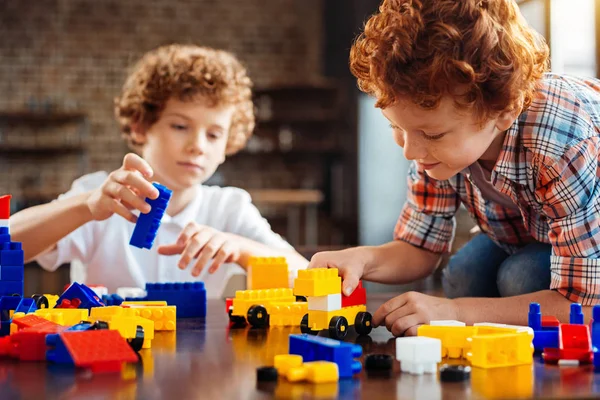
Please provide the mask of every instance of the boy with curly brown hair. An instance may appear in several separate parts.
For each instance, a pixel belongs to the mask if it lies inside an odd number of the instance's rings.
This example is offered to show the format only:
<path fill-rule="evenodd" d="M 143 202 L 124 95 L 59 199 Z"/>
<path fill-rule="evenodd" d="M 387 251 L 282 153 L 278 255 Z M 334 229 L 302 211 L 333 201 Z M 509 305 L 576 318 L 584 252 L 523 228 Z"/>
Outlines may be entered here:
<path fill-rule="evenodd" d="M 600 81 L 548 73 L 548 48 L 542 38 L 526 24 L 514 0 L 384 0 L 353 45 L 349 66 L 363 91 L 375 97 L 407 159 L 413 161 L 408 176 L 409 194 L 390 244 L 315 254 L 308 267 L 339 267 L 345 292 L 352 292 L 360 279 L 384 283 L 407 283 L 429 276 L 439 264 L 442 254 L 449 251 L 454 235 L 456 210 L 463 204 L 482 231 L 454 255 L 443 272 L 443 286 L 449 300 L 409 291 L 388 301 L 374 313 L 373 324 L 386 326 L 394 335 L 414 335 L 419 325 L 435 320 L 457 319 L 470 324 L 483 321 L 526 325 L 529 302 L 540 302 L 545 312 L 568 322 L 569 302 L 581 302 L 589 319 L 592 305 L 600 303 Z"/>
<path fill-rule="evenodd" d="M 308 262 L 278 235 L 274 233 L 251 201 L 249 194 L 243 189 L 202 185 L 226 158 L 242 149 L 252 133 L 255 123 L 251 93 L 251 82 L 245 69 L 232 53 L 204 47 L 175 44 L 158 48 L 144 55 L 127 78 L 120 95 L 115 100 L 115 112 L 123 135 L 135 153 L 126 154 L 121 168 L 109 173 L 99 171 L 75 180 L 70 191 L 51 203 L 30 208 L 15 214 L 10 220 L 13 237 L 22 242 L 27 260 L 36 259 L 45 269 L 54 270 L 63 263 L 78 260 L 86 267 L 86 282 L 105 286 L 112 292 L 121 287 L 144 287 L 146 282 L 187 281 L 204 280 L 209 296 L 219 296 L 230 275 L 242 272 L 237 265 L 246 267 L 250 256 L 281 256 L 287 258 L 292 278 L 297 269 L 306 267 Z M 140 249 L 128 245 L 138 214 L 151 210 L 144 198 L 157 198 L 158 192 L 151 184 L 151 180 L 167 186 L 173 193 L 152 251 Z M 181 255 L 177 257 L 164 257 L 159 255 Z"/>

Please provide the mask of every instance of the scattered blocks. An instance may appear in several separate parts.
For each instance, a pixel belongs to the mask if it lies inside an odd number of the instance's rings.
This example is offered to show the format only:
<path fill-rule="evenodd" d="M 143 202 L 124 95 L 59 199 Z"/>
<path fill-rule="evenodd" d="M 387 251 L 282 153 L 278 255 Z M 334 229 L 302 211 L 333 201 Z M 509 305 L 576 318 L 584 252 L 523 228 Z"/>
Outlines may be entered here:
<path fill-rule="evenodd" d="M 545 348 L 542 355 L 545 363 L 558 363 L 562 361 L 575 361 L 581 364 L 588 364 L 592 362 L 593 358 L 593 352 L 588 325 L 572 324 L 561 324 L 559 328 L 559 348 Z"/>
<path fill-rule="evenodd" d="M 58 307 L 70 308 L 76 298 L 79 302 L 78 308 L 82 308 L 89 309 L 93 307 L 103 307 L 104 305 L 94 291 L 85 285 L 74 282 L 61 294 L 57 301 Z M 63 300 L 69 300 L 69 303 L 63 304 Z"/>
<path fill-rule="evenodd" d="M 172 191 L 164 186 L 154 182 L 153 185 L 159 190 L 159 197 L 154 200 L 146 197 L 146 201 L 151 207 L 151 211 L 146 214 L 140 214 L 130 240 L 130 245 L 140 248 L 144 248 L 148 249 L 152 248 L 156 235 L 161 223 L 161 220 L 165 212 L 172 194 Z"/>
<path fill-rule="evenodd" d="M 188 282 L 184 283 L 146 283 L 146 296 L 142 298 L 126 298 L 127 301 L 166 301 L 168 305 L 177 307 L 178 318 L 202 318 L 206 316 L 207 298 L 204 282 Z"/>
<path fill-rule="evenodd" d="M 442 354 L 442 340 L 433 338 L 417 336 L 418 337 L 401 337 L 396 339 L 396 357 L 400 364 L 401 370 L 412 374 L 435 373 L 437 370 L 437 363 L 441 362 Z"/>
<path fill-rule="evenodd" d="M 303 358 L 301 355 L 291 354 L 282 354 L 274 356 L 274 367 L 278 370 L 279 375 L 284 376 L 286 375 L 288 370 L 291 368 L 300 367 L 303 363 Z"/>
<path fill-rule="evenodd" d="M 534 331 L 534 335 L 533 344 L 536 351 L 542 351 L 546 348 L 559 348 L 559 329 L 558 325 L 546 326 L 542 326 L 542 321 L 541 308 L 539 303 L 531 303 L 530 305 L 528 317 L 528 324 Z"/>
<path fill-rule="evenodd" d="M 177 310 L 175 306 L 148 306 L 141 304 L 136 306 L 135 302 L 128 302 L 121 307 L 130 308 L 136 316 L 148 319 L 154 322 L 154 331 L 172 331 L 176 330 L 176 318 Z"/>
<path fill-rule="evenodd" d="M 362 355 L 362 346 L 342 342 L 332 339 L 304 334 L 294 334 L 289 336 L 289 353 L 292 354 L 302 355 L 304 362 L 317 361 L 328 361 L 336 363 L 338 366 L 340 378 L 349 378 L 356 374 L 360 373 L 362 367 L 360 362 L 354 359 Z"/>
<path fill-rule="evenodd" d="M 289 288 L 290 284 L 289 279 L 288 265 L 286 259 L 283 257 L 251 257 L 249 260 L 247 275 L 247 290 L 269 289 L 276 288 Z"/>
<path fill-rule="evenodd" d="M 53 309 L 40 309 L 35 311 L 35 315 L 39 316 L 48 320 L 64 326 L 71 326 L 76 324 L 83 320 L 87 320 L 90 312 L 86 309 L 71 308 L 73 309 L 64 308 L 64 309 L 55 308 Z"/>

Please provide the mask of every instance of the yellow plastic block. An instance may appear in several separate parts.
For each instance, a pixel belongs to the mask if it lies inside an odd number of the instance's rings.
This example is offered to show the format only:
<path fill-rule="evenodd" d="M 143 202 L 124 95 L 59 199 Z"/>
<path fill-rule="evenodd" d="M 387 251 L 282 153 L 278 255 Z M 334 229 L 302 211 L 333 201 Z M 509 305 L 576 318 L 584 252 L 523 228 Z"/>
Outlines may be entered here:
<path fill-rule="evenodd" d="M 285 302 L 290 303 L 295 302 L 295 297 L 293 294 L 292 289 L 286 288 L 279 289 L 272 289 L 250 290 L 237 291 L 234 299 L 233 300 L 233 308 L 232 315 L 237 316 L 242 316 L 246 317 L 249 308 L 254 305 L 261 305 L 268 309 L 268 308 L 272 302 Z"/>
<path fill-rule="evenodd" d="M 303 317 L 308 311 L 308 302 L 294 302 L 290 303 L 280 302 L 272 302 L 268 310 L 270 316 L 269 321 L 270 326 L 299 326 Z"/>
<path fill-rule="evenodd" d="M 303 270 L 299 270 L 297 279 L 294 282 L 294 291 L 295 295 L 308 297 L 317 296 L 325 296 L 327 295 L 341 293 L 341 279 L 338 275 L 338 270 L 335 268 L 314 268 L 316 269 Z"/>
<path fill-rule="evenodd" d="M 471 390 L 475 397 L 489 399 L 511 399 L 532 398 L 534 391 L 534 369 L 533 365 L 521 365 L 508 368 L 473 368 L 471 372 Z M 578 380 L 577 384 L 581 387 L 582 382 Z M 582 375 L 593 377 L 593 374 L 586 374 Z M 585 388 L 585 383 L 592 384 L 592 381 L 583 383 Z"/>
<path fill-rule="evenodd" d="M 142 348 L 151 348 L 151 343 L 154 338 L 154 321 L 138 316 L 114 315 L 109 322 L 109 328 L 112 330 L 118 330 L 123 337 L 127 339 L 135 338 L 137 331 L 137 325 L 141 326 L 144 330 L 144 343 Z"/>
<path fill-rule="evenodd" d="M 466 355 L 467 360 L 475 367 L 485 368 L 506 367 L 533 363 L 533 358 L 534 348 L 532 343 L 534 335 L 527 332 L 517 333 L 494 334 L 478 335 L 467 339 L 470 343 L 470 349 Z"/>
<path fill-rule="evenodd" d="M 80 309 L 55 308 L 51 309 L 40 309 L 35 311 L 35 315 L 36 315 L 64 326 L 71 326 L 77 324 L 82 321 L 87 321 L 89 316 L 89 311 L 86 309 Z"/>
<path fill-rule="evenodd" d="M 251 257 L 248 264 L 247 281 L 247 289 L 252 290 L 278 288 L 289 288 L 289 278 L 288 265 L 286 259 L 283 257 Z"/>
<path fill-rule="evenodd" d="M 117 315 L 122 315 L 126 309 L 119 306 L 109 306 L 105 307 L 95 307 L 91 308 L 89 320 L 93 322 L 97 320 L 106 321 L 108 320 L 105 318 L 111 318 Z"/>
<path fill-rule="evenodd" d="M 287 372 L 290 368 L 300 367 L 303 363 L 303 357 L 300 355 L 285 354 L 281 354 L 274 357 L 274 366 L 277 370 L 278 374 L 281 376 L 285 376 Z"/>
<path fill-rule="evenodd" d="M 121 303 L 121 306 L 134 306 L 132 305 L 139 306 L 149 306 L 147 307 L 154 306 L 166 306 L 168 305 L 166 301 L 125 301 Z"/>
<path fill-rule="evenodd" d="M 418 328 L 418 336 L 430 337 L 440 339 L 442 343 L 442 357 L 456 358 L 465 357 L 470 345 L 467 339 L 473 336 L 477 331 L 477 327 L 469 326 L 437 326 L 423 325 Z"/>
<path fill-rule="evenodd" d="M 176 306 L 152 306 L 130 305 L 130 309 L 138 316 L 148 319 L 154 322 L 154 331 L 171 331 L 176 330 Z"/>
<path fill-rule="evenodd" d="M 48 308 L 50 309 L 55 307 L 58 299 L 59 299 L 60 296 L 57 295 L 47 294 L 42 295 L 45 296 L 47 299 L 49 304 Z"/>
<path fill-rule="evenodd" d="M 356 305 L 358 306 L 345 307 L 339 310 L 331 311 L 326 311 L 308 310 L 308 322 L 310 330 L 319 330 L 328 329 L 331 319 L 336 316 L 341 316 L 345 317 L 349 325 L 354 325 L 356 317 L 359 312 L 366 312 L 366 305 Z"/>
<path fill-rule="evenodd" d="M 339 372 L 337 364 L 333 362 L 322 361 L 305 362 L 302 366 L 290 368 L 287 372 L 286 377 L 291 382 L 295 382 L 305 380 L 312 383 L 324 383 L 337 382 L 339 379 Z"/>
<path fill-rule="evenodd" d="M 525 326 L 507 325 L 503 324 L 489 323 L 479 323 L 474 325 L 477 329 L 476 335 L 498 334 L 517 333 L 534 333 L 532 328 Z"/>

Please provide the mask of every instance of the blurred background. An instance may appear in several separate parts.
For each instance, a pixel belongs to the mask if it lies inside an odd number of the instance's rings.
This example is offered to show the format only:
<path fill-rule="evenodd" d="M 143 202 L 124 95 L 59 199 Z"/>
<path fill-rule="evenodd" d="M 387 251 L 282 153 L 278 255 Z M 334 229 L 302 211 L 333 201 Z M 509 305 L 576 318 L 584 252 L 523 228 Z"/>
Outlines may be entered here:
<path fill-rule="evenodd" d="M 50 201 L 69 189 L 73 179 L 92 171 L 117 169 L 127 151 L 114 119 L 112 104 L 132 63 L 147 51 L 161 45 L 175 42 L 200 44 L 233 51 L 245 64 L 255 84 L 257 130 L 245 149 L 228 160 L 207 183 L 240 187 L 250 191 L 257 206 L 276 230 L 308 258 L 316 251 L 365 244 L 374 245 L 389 241 L 406 195 L 406 173 L 408 166 L 401 149 L 394 144 L 386 122 L 371 99 L 359 92 L 348 68 L 349 48 L 367 17 L 377 10 L 379 0 L 2 0 L 0 6 L 0 193 L 13 194 L 12 211 Z M 595 48 L 599 30 L 595 21 L 600 9 L 599 0 L 524 0 L 519 2 L 525 17 L 550 42 L 553 71 L 596 77 L 599 54 Z M 69 279 L 69 266 L 64 266 L 54 273 L 46 273 L 33 263 L 26 268 L 26 292 L 57 293 Z M 463 209 L 459 215 L 454 250 L 468 240 L 473 225 Z M 370 290 L 384 290 L 374 285 Z"/>

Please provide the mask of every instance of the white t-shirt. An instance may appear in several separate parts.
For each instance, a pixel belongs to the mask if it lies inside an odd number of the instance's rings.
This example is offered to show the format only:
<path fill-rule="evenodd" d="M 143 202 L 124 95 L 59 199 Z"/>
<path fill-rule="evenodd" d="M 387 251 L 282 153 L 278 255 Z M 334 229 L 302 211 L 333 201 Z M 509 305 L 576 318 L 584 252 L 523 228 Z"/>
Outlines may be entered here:
<path fill-rule="evenodd" d="M 158 246 L 174 243 L 182 229 L 191 221 L 210 226 L 220 231 L 233 233 L 278 249 L 293 249 L 287 242 L 271 230 L 269 223 L 261 216 L 247 192 L 238 188 L 197 185 L 197 194 L 186 208 L 176 215 L 172 217 L 165 213 L 152 248 L 142 249 L 128 245 L 135 225 L 116 214 L 104 221 L 92 221 L 80 227 L 59 241 L 55 250 L 39 255 L 36 260 L 43 268 L 51 271 L 55 270 L 62 264 L 79 260 L 85 269 L 84 283 L 106 286 L 110 293 L 115 293 L 118 287 L 137 287 L 144 288 L 147 282 L 182 282 L 205 281 L 208 297 L 219 297 L 231 275 L 246 273 L 241 267 L 235 264 L 223 264 L 214 274 L 208 274 L 208 267 L 204 268 L 199 277 L 192 277 L 191 272 L 194 261 L 183 271 L 176 267 L 180 256 L 164 256 L 157 253 Z M 65 198 L 98 188 L 109 175 L 105 172 L 96 172 L 77 179 L 73 184 L 71 190 L 58 198 Z M 297 273 L 290 268 L 290 280 Z"/>

